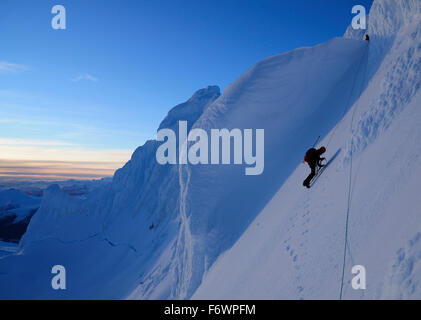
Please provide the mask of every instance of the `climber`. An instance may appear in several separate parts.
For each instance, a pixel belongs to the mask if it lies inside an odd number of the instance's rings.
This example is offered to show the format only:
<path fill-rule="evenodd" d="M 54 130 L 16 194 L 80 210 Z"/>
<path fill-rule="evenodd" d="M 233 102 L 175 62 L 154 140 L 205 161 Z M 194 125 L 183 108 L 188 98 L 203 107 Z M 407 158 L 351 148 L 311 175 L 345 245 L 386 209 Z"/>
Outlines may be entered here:
<path fill-rule="evenodd" d="M 365 40 L 368 41 L 370 41 L 370 38 L 368 34 L 365 35 Z"/>
<path fill-rule="evenodd" d="M 321 164 L 321 160 L 322 161 L 326 159 L 324 158 L 319 157 L 324 153 L 326 152 L 326 148 L 322 146 L 322 147 L 318 149 L 312 148 L 307 151 L 306 154 L 304 158 L 304 162 L 307 162 L 310 167 L 311 171 L 311 172 L 308 177 L 304 180 L 303 185 L 304 186 L 308 188 L 310 188 L 310 183 L 313 178 L 316 174 L 316 166 L 318 166 L 318 169 L 323 167 L 324 165 Z"/>

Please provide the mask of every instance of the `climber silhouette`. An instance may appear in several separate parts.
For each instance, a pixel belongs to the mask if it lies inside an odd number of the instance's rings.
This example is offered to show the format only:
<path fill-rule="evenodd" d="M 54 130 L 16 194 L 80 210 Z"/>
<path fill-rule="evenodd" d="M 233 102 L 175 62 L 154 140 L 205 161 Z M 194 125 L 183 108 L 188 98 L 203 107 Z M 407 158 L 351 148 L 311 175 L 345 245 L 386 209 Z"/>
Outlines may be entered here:
<path fill-rule="evenodd" d="M 312 148 L 307 151 L 303 161 L 307 162 L 310 167 L 311 171 L 311 172 L 308 177 L 304 180 L 303 185 L 304 186 L 308 188 L 310 188 L 310 183 L 313 178 L 316 174 L 316 165 L 319 169 L 320 168 L 324 166 L 319 162 L 326 159 L 324 158 L 319 157 L 324 153 L 326 152 L 326 147 L 322 147 L 318 149 Z"/>

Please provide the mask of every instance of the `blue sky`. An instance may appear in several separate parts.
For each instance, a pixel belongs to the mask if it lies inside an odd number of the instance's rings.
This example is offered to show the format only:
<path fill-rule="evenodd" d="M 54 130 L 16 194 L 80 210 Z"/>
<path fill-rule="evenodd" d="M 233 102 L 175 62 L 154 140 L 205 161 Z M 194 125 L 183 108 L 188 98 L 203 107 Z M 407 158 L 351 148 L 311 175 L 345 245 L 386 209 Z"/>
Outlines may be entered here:
<path fill-rule="evenodd" d="M 107 149 L 127 159 L 132 150 L 154 136 L 160 122 L 171 107 L 186 100 L 197 90 L 208 85 L 219 85 L 222 90 L 256 62 L 263 58 L 302 46 L 310 46 L 343 34 L 352 17 L 351 8 L 358 3 L 370 8 L 372 0 L 351 1 L 347 0 L 299 0 L 295 1 L 273 0 L 193 0 L 152 1 L 80 0 L 33 1 L 1 0 L 0 5 L 0 142 L 8 146 L 12 155 L 19 152 L 13 145 L 36 146 L 55 146 L 56 150 L 67 149 L 78 150 L 71 158 L 85 160 L 81 150 L 104 152 L 97 155 L 107 157 Z M 66 8 L 67 30 L 54 30 L 51 26 L 51 7 L 60 3 Z M 21 149 L 26 151 L 25 159 L 31 158 L 28 149 Z"/>

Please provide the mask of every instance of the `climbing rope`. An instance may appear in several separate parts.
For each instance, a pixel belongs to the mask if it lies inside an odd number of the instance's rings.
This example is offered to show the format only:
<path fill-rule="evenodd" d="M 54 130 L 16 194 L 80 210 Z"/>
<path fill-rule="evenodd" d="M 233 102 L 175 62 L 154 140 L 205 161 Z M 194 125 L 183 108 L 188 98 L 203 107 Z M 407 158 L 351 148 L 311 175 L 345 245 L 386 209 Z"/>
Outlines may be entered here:
<path fill-rule="evenodd" d="M 353 158 L 353 150 L 354 144 L 353 127 L 354 119 L 356 111 L 358 108 L 358 101 L 354 108 L 351 119 L 351 128 L 350 126 L 351 134 L 351 138 L 350 159 L 349 182 L 348 189 L 346 221 L 345 228 L 344 254 L 343 259 L 343 264 L 341 281 L 340 294 L 339 299 L 342 300 L 345 271 L 346 261 L 347 247 L 349 246 L 348 241 L 349 218 L 351 203 L 351 192 L 352 180 Z M 366 64 L 365 73 L 363 79 L 363 86 L 367 75 L 367 71 L 368 67 Z M 368 59 L 368 48 L 365 55 L 364 54 L 360 62 L 359 69 L 364 58 L 366 54 Z M 351 94 L 354 89 L 352 88 Z M 354 83 L 355 86 L 355 80 Z"/>
<path fill-rule="evenodd" d="M 326 145 L 326 149 L 328 147 L 332 139 L 335 134 L 338 127 L 345 115 L 348 110 L 349 110 L 348 107 L 351 103 L 351 98 L 352 98 L 356 83 L 358 72 L 356 72 L 356 76 L 354 78 L 352 86 L 350 91 L 349 96 L 347 100 L 347 104 L 345 104 L 343 112 L 341 117 L 341 121 L 337 124 L 333 130 L 331 135 Z M 363 54 L 360 60 L 357 70 L 360 70 L 362 63 L 366 54 L 367 53 Z"/>

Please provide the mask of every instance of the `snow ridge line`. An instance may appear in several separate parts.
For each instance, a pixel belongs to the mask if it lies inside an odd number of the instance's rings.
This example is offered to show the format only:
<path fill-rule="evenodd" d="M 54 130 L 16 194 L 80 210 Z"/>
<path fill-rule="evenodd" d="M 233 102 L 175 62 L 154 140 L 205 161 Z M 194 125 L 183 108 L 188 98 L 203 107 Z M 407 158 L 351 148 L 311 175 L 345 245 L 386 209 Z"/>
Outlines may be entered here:
<path fill-rule="evenodd" d="M 348 238 L 349 222 L 349 218 L 351 203 L 351 193 L 352 179 L 353 157 L 353 142 L 354 144 L 353 126 L 355 114 L 358 108 L 359 104 L 359 99 L 357 101 L 352 114 L 351 121 L 350 129 L 351 135 L 350 161 L 349 182 L 348 188 L 347 211 L 346 215 L 345 234 L 344 255 L 343 260 L 343 264 L 341 282 L 340 294 L 339 299 L 342 300 L 343 292 L 344 277 L 346 261 L 347 248 L 349 247 Z M 367 56 L 368 59 L 369 46 L 366 53 L 362 56 L 358 70 L 360 69 L 364 57 Z M 363 86 L 367 75 L 367 71 L 368 67 L 366 64 L 366 68 L 363 79 Z M 351 92 L 354 90 L 355 83 L 354 81 L 354 85 Z"/>

